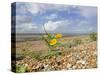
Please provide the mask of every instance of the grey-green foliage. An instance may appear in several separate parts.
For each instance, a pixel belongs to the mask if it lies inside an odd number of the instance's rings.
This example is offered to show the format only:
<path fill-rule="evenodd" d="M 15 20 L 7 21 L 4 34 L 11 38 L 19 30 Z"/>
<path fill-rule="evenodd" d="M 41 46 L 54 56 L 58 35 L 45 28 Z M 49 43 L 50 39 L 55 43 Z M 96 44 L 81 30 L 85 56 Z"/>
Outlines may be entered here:
<path fill-rule="evenodd" d="M 74 39 L 73 41 L 74 45 L 78 45 L 82 43 L 82 40 L 80 39 Z"/>
<path fill-rule="evenodd" d="M 24 64 L 17 64 L 16 67 L 16 73 L 22 73 L 26 72 L 27 68 L 28 67 Z"/>
<path fill-rule="evenodd" d="M 68 42 L 65 44 L 66 49 L 67 48 L 71 48 L 72 47 L 72 43 Z"/>
<path fill-rule="evenodd" d="M 89 36 L 91 41 L 96 41 L 97 39 L 97 34 L 95 33 L 90 33 L 90 35 Z"/>
<path fill-rule="evenodd" d="M 23 54 L 16 53 L 16 60 L 21 60 L 26 56 L 21 55 Z"/>
<path fill-rule="evenodd" d="M 28 52 L 27 51 L 26 56 L 28 56 L 32 58 L 37 60 L 41 60 L 45 59 L 50 58 L 53 56 L 56 56 L 61 55 L 61 51 L 55 51 L 51 50 L 50 52 Z"/>
<path fill-rule="evenodd" d="M 40 52 L 28 52 L 30 53 L 26 54 L 32 58 L 39 60 L 41 60 L 41 57 L 42 53 Z"/>
<path fill-rule="evenodd" d="M 66 48 L 70 48 L 78 45 L 82 43 L 82 40 L 80 39 L 75 39 L 71 41 L 65 43 L 64 46 Z"/>
<path fill-rule="evenodd" d="M 61 51 L 52 51 L 48 53 L 41 56 L 45 59 L 47 58 L 51 58 L 53 56 L 57 56 L 61 55 Z"/>

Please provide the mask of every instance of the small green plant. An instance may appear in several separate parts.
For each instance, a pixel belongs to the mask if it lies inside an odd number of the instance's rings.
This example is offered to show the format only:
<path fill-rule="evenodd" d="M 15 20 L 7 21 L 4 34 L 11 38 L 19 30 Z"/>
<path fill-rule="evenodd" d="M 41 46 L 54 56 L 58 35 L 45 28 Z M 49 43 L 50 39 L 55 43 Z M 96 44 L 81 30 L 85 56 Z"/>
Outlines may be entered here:
<path fill-rule="evenodd" d="M 41 55 L 44 53 L 40 52 L 36 51 L 38 52 L 29 51 L 27 51 L 23 53 L 24 56 L 28 56 L 34 59 L 40 60 L 41 59 Z"/>
<path fill-rule="evenodd" d="M 96 41 L 97 39 L 97 34 L 95 33 L 90 33 L 89 36 L 91 41 Z"/>
<path fill-rule="evenodd" d="M 43 53 L 37 52 L 33 53 L 30 55 L 31 57 L 36 59 L 37 60 L 47 59 L 53 57 L 51 56 L 56 56 L 61 55 L 61 51 L 51 51 L 48 53 Z"/>
<path fill-rule="evenodd" d="M 48 47 L 48 53 L 49 55 L 52 50 L 57 50 L 57 46 L 61 46 L 62 45 L 60 41 L 59 40 L 62 36 L 62 34 L 56 34 L 56 35 L 48 33 L 45 28 L 45 26 L 42 27 L 44 27 L 45 35 L 44 34 L 43 39 L 46 43 Z"/>
<path fill-rule="evenodd" d="M 41 55 L 43 55 L 39 52 L 32 52 L 29 56 L 38 60 L 42 59 L 41 58 Z"/>
<path fill-rule="evenodd" d="M 52 57 L 53 56 L 58 56 L 62 54 L 61 51 L 52 51 L 48 53 L 41 56 L 43 59 L 47 59 Z"/>
<path fill-rule="evenodd" d="M 16 72 L 18 73 L 22 73 L 26 72 L 27 68 L 28 67 L 24 64 L 17 64 L 16 67 Z"/>

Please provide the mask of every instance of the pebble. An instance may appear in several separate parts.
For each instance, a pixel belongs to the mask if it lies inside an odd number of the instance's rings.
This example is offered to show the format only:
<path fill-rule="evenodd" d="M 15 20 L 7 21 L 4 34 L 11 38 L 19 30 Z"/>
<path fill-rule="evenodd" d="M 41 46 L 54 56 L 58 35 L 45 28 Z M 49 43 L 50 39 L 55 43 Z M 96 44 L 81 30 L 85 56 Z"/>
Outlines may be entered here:
<path fill-rule="evenodd" d="M 67 68 L 71 68 L 72 64 L 68 63 L 67 66 Z"/>
<path fill-rule="evenodd" d="M 84 60 L 80 60 L 75 63 L 78 63 L 85 64 L 87 62 Z"/>
<path fill-rule="evenodd" d="M 85 69 L 97 67 L 97 52 L 95 48 L 96 47 L 90 47 L 92 46 L 88 44 L 86 45 L 78 45 L 78 47 L 73 47 L 69 53 L 65 52 L 67 53 L 64 53 L 64 55 L 56 57 L 53 56 L 52 58 L 42 60 L 42 61 L 33 60 L 29 57 L 27 57 L 24 59 L 20 61 L 17 61 L 17 64 L 25 63 L 26 67 L 27 65 L 28 67 L 31 72 L 33 68 L 35 72 L 35 70 L 38 71 L 45 71 L 60 70 L 64 70 L 69 69 L 67 70 L 74 69 Z M 96 45 L 91 45 L 94 46 Z"/>

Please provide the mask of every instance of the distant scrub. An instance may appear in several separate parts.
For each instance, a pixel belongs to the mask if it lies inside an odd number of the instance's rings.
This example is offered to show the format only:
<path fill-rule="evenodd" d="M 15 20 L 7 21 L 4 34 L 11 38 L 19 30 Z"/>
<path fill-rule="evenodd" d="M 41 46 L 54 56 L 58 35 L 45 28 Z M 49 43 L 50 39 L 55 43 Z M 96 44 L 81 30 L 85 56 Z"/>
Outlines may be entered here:
<path fill-rule="evenodd" d="M 65 46 L 67 48 L 71 48 L 72 46 L 72 44 L 70 43 L 66 43 Z"/>
<path fill-rule="evenodd" d="M 70 48 L 76 46 L 73 42 L 67 42 L 65 45 L 66 48 Z"/>
<path fill-rule="evenodd" d="M 74 39 L 74 40 L 70 42 L 66 42 L 64 45 L 64 47 L 69 48 L 76 46 L 82 43 L 82 40 L 80 39 Z"/>
<path fill-rule="evenodd" d="M 73 42 L 74 44 L 78 45 L 82 43 L 82 40 L 80 39 L 74 39 Z"/>
<path fill-rule="evenodd" d="M 89 36 L 91 41 L 96 41 L 97 39 L 97 34 L 95 33 L 90 33 Z"/>

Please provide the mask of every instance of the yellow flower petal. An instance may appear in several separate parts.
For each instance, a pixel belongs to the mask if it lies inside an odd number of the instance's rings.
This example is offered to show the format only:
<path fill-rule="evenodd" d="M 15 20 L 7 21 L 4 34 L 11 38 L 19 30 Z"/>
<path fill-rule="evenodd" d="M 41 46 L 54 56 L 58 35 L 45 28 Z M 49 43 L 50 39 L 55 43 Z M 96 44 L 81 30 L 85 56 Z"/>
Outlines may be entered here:
<path fill-rule="evenodd" d="M 49 44 L 51 45 L 55 45 L 57 42 L 57 40 L 56 39 L 52 39 L 52 41 L 51 39 Z"/>
<path fill-rule="evenodd" d="M 56 34 L 56 36 L 55 36 L 57 39 L 62 37 L 62 34 Z"/>

